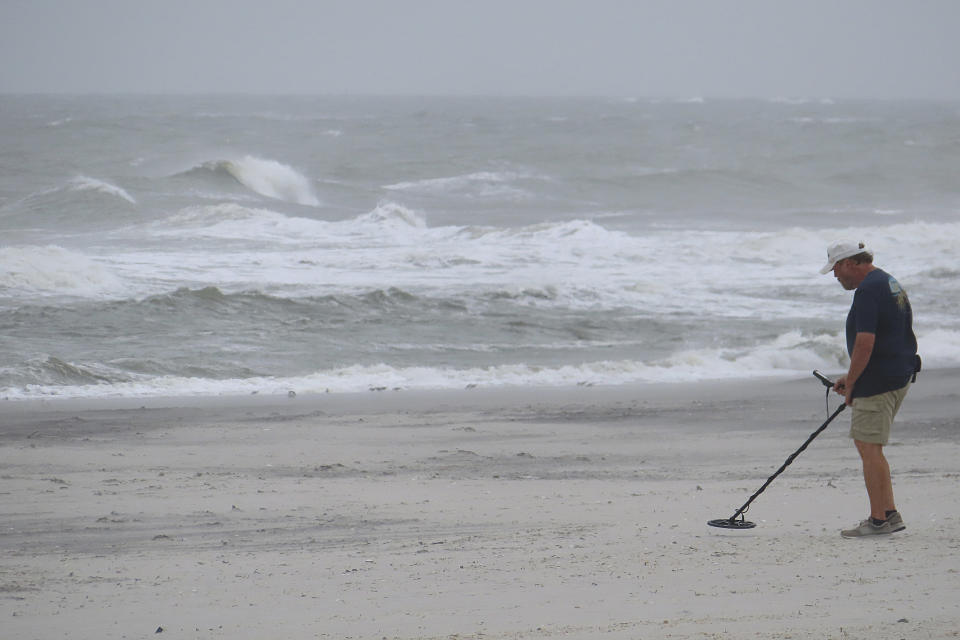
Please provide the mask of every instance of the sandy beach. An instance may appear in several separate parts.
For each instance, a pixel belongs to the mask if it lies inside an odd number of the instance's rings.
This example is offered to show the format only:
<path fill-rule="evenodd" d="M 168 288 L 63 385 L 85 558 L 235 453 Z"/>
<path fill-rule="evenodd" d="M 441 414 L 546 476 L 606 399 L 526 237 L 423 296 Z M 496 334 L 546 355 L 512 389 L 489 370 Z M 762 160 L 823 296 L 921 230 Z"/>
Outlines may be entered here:
<path fill-rule="evenodd" d="M 827 417 L 823 387 L 814 379 L 555 389 L 467 390 L 452 392 L 377 392 L 318 396 L 0 403 L 0 637 L 21 639 L 208 638 L 252 639 L 380 638 L 952 638 L 960 631 L 960 419 L 957 415 L 960 370 L 925 371 L 904 405 L 887 452 L 906 531 L 863 541 L 842 539 L 838 533 L 867 515 L 866 497 L 845 411 L 754 503 L 747 515 L 758 527 L 743 532 L 710 528 L 706 521 L 730 516 Z"/>

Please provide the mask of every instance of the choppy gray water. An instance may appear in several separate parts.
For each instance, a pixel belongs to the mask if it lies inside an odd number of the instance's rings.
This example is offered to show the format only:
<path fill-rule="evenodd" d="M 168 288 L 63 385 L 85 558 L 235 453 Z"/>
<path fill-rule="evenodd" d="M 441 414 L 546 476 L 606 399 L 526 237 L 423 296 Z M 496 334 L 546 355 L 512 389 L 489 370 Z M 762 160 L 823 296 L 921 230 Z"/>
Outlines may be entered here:
<path fill-rule="evenodd" d="M 851 235 L 873 246 L 878 264 L 895 274 L 911 293 L 921 351 L 929 367 L 960 365 L 960 259 L 960 104 L 808 101 L 659 101 L 614 99 L 187 97 L 0 97 L 0 397 L 263 393 L 513 385 L 605 384 L 803 373 L 846 366 L 841 328 L 849 297 L 830 276 L 818 275 L 828 241 Z"/>

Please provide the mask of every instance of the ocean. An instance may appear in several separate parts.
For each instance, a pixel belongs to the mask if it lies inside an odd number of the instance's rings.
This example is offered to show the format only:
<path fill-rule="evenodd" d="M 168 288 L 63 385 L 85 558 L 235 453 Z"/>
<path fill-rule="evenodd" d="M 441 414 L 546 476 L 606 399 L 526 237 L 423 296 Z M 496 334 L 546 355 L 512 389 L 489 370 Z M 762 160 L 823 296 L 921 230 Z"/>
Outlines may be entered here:
<path fill-rule="evenodd" d="M 17 96 L 0 96 L 0 397 L 7 399 L 267 395 L 516 386 L 603 385 L 807 375 L 816 367 L 832 374 L 846 369 L 843 323 L 851 298 L 830 275 L 819 275 L 828 242 L 845 237 L 864 241 L 875 251 L 875 263 L 895 275 L 910 295 L 925 369 L 960 365 L 960 103 L 805 100 L 745 101 L 487 97 Z"/>

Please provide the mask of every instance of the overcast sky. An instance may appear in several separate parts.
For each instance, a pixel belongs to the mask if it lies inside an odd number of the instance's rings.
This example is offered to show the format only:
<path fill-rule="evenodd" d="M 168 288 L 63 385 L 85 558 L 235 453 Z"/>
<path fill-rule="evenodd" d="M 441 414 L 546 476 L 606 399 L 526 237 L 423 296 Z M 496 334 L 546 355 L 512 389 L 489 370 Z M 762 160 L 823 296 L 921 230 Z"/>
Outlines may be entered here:
<path fill-rule="evenodd" d="M 88 93 L 227 93 L 590 95 L 650 97 L 960 98 L 960 0 L 143 0 L 0 0 L 0 93 L 45 92 Z"/>

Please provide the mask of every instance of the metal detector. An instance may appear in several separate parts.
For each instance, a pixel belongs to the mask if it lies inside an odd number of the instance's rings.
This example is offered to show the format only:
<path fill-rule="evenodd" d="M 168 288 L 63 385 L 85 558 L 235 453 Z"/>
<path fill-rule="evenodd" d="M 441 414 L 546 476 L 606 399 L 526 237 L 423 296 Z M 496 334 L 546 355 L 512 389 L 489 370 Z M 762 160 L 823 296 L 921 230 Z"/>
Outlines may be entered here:
<path fill-rule="evenodd" d="M 714 527 L 730 529 L 750 529 L 756 526 L 754 522 L 745 520 L 743 515 L 748 509 L 750 505 L 772 482 L 775 478 L 787 468 L 800 453 L 804 451 L 807 447 L 846 407 L 846 403 L 842 403 L 819 428 L 815 430 L 799 448 L 789 456 L 780 468 L 772 475 L 766 481 L 730 518 L 709 520 L 707 524 Z M 835 383 L 819 371 L 814 370 L 813 375 L 819 379 L 827 388 L 827 396 Z"/>

